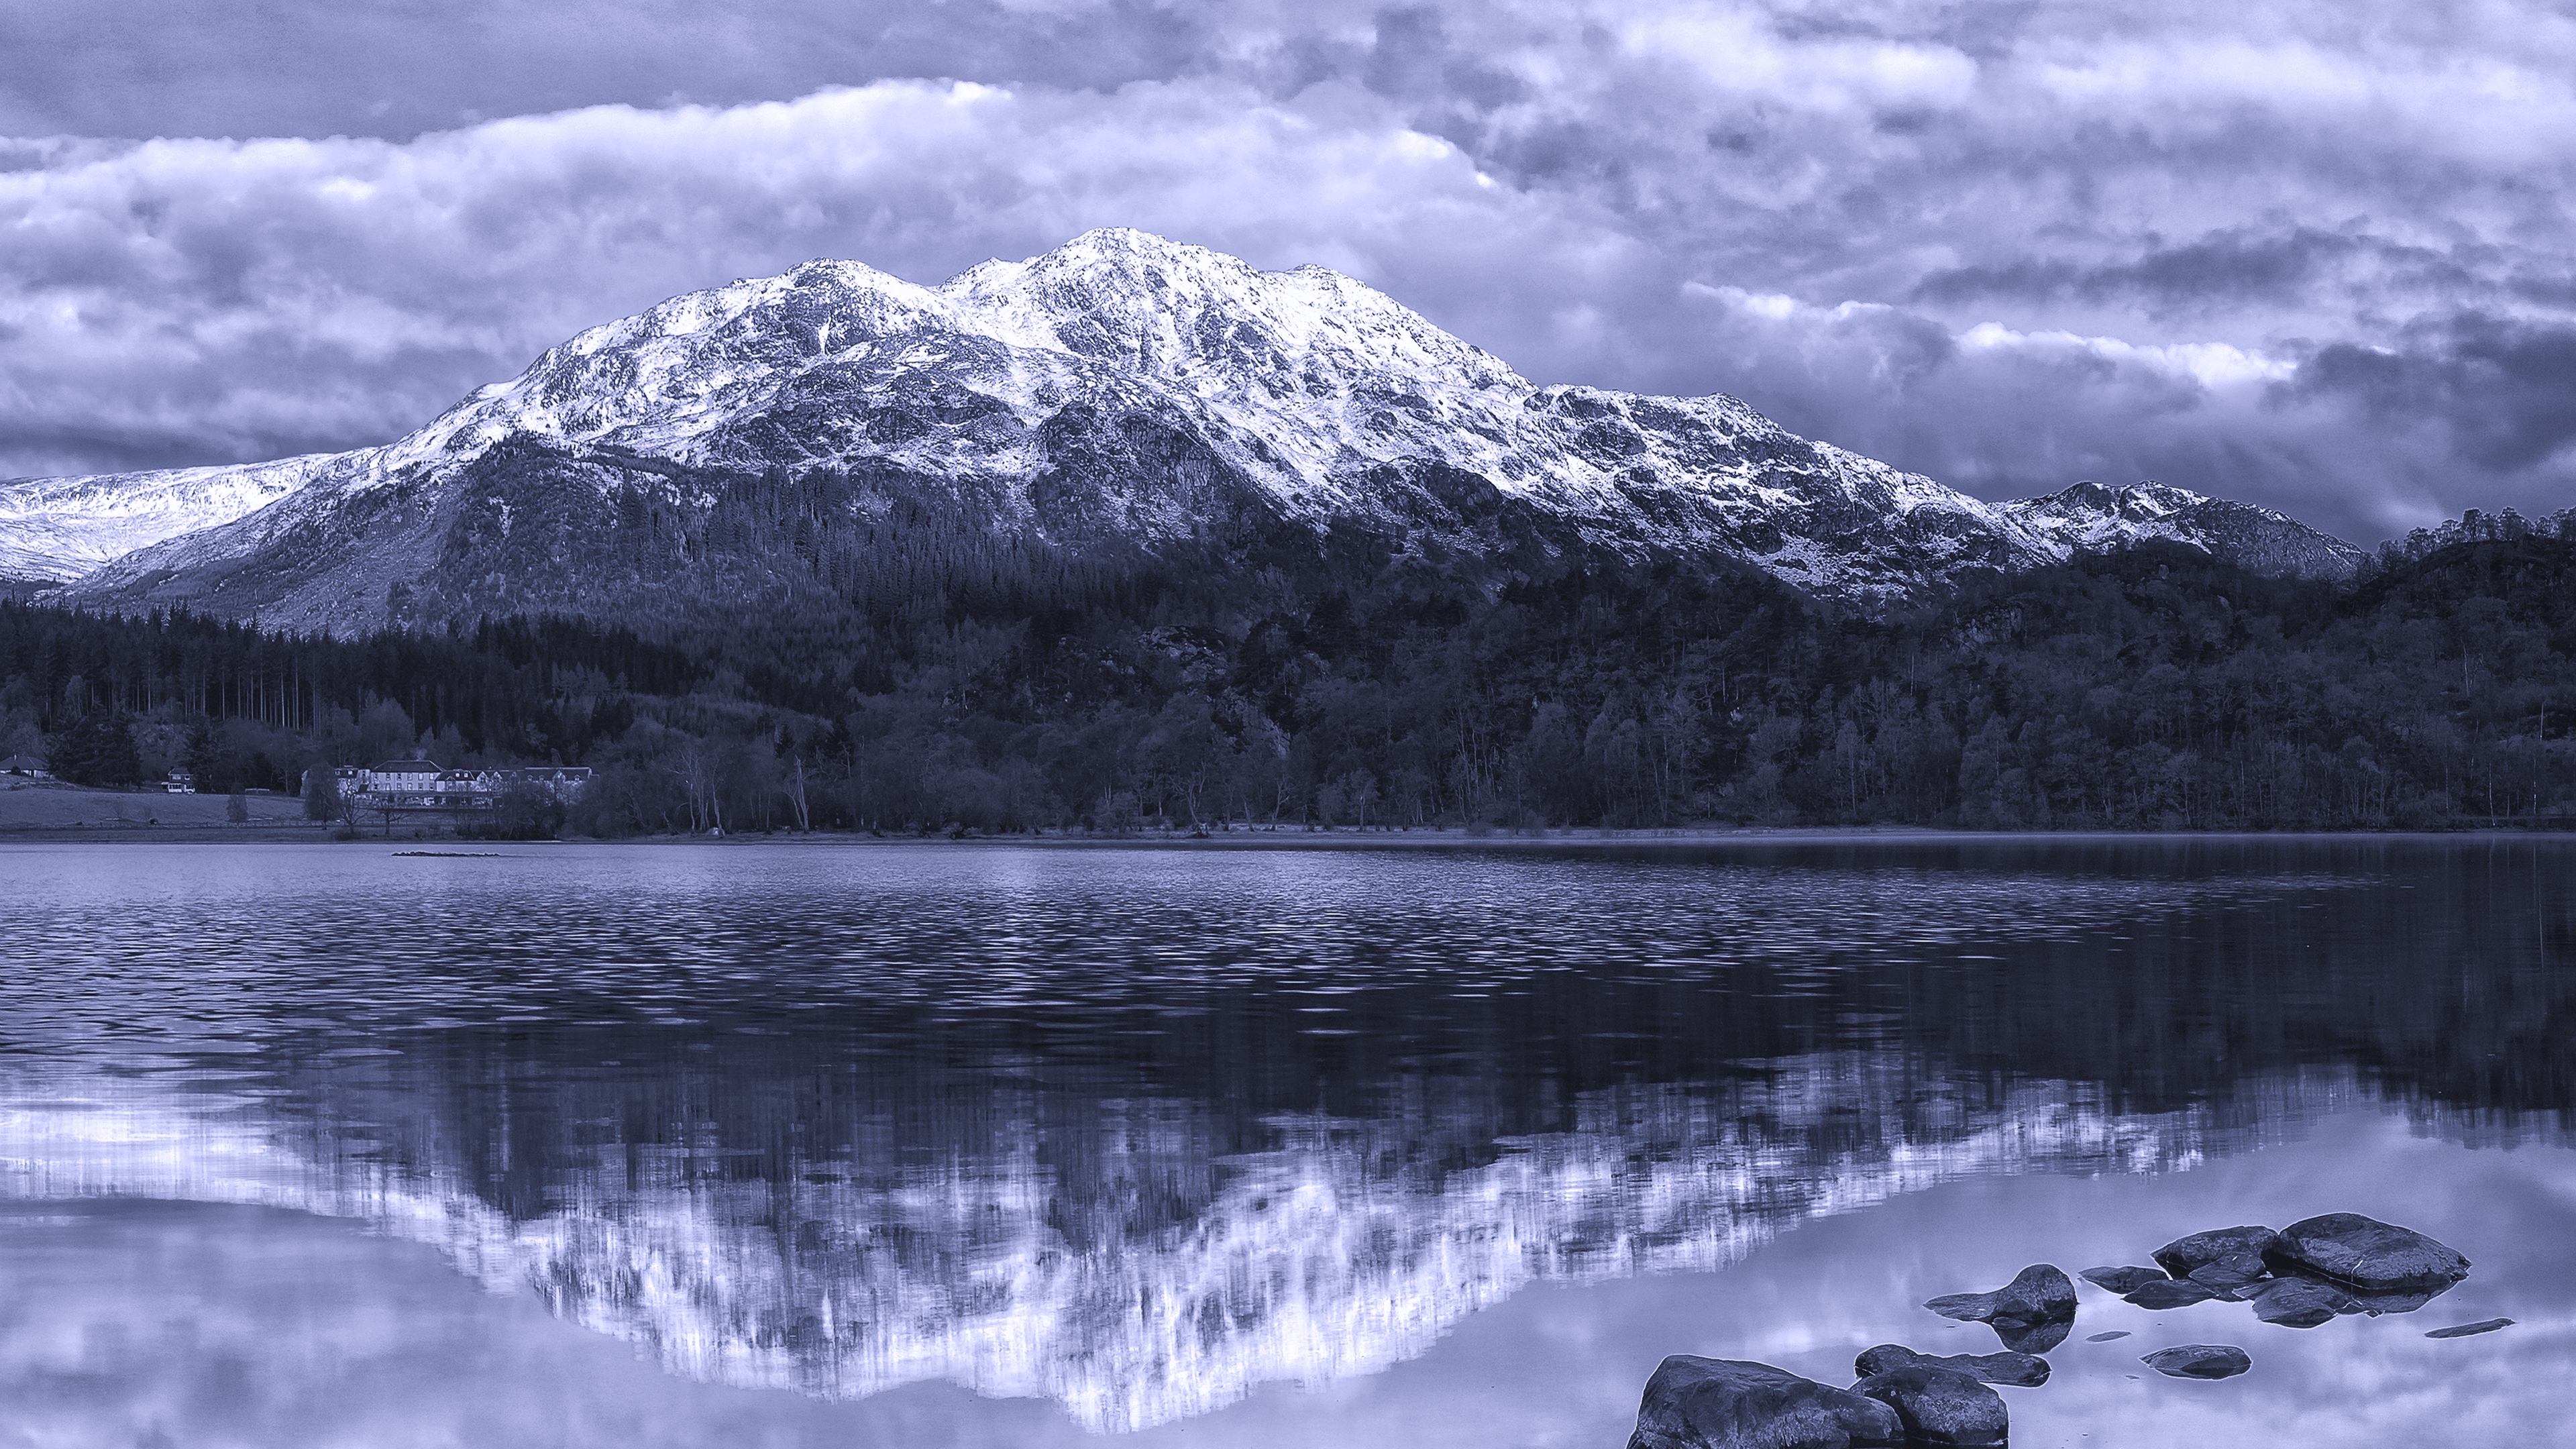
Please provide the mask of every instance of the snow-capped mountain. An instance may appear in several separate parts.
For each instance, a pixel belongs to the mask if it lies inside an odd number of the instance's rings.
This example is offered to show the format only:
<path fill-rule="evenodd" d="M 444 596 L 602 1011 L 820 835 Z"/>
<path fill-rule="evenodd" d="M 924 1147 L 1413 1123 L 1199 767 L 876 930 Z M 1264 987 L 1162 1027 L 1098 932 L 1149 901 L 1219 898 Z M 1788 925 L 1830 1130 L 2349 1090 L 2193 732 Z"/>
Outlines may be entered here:
<path fill-rule="evenodd" d="M 21 575 L 75 579 L 63 596 L 108 605 L 181 604 L 292 625 L 340 628 L 506 609 L 618 609 L 683 593 L 722 599 L 836 586 L 832 554 L 876 547 L 879 526 L 935 518 L 957 538 L 1068 555 L 1456 572 L 1602 559 L 1748 562 L 1812 594 L 1870 607 L 1968 573 L 2037 565 L 2125 536 L 2068 496 L 2002 507 L 1781 429 L 1733 398 L 1659 398 L 1532 382 L 1380 293 L 1318 266 L 1267 274 L 1221 254 L 1132 231 L 1104 229 L 1025 262 L 986 262 L 934 288 L 830 260 L 680 298 L 575 337 L 396 444 L 257 468 L 197 470 L 184 491 L 155 474 L 0 486 L 0 548 L 15 548 Z M 89 498 L 90 517 L 140 519 L 153 498 L 153 527 L 84 525 L 46 499 Z M 727 502 L 763 511 L 776 537 L 727 521 Z M 258 490 L 288 477 L 299 485 L 270 502 Z"/>
<path fill-rule="evenodd" d="M 2218 556 L 2257 572 L 2311 578 L 2348 578 L 2368 554 L 2271 509 L 2219 499 L 2150 481 L 2118 488 L 2087 481 L 2045 496 L 2005 504 L 2004 510 L 2050 539 L 2062 557 L 2115 550 L 2151 540 L 2179 543 Z"/>

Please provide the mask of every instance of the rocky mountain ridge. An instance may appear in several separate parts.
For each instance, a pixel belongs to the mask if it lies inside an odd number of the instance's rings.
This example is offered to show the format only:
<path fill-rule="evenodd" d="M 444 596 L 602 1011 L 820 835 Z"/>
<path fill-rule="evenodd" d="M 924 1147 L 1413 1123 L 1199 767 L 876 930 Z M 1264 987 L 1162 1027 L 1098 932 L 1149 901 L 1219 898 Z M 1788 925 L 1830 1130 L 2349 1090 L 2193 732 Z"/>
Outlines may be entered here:
<path fill-rule="evenodd" d="M 883 551 L 885 527 L 936 520 L 943 550 L 1005 548 L 1067 559 L 1188 558 L 1194 565 L 1495 575 L 1615 561 L 1755 567 L 1819 598 L 1880 608 L 1974 573 L 2032 567 L 2147 537 L 2169 538 L 2283 572 L 2347 574 L 2360 554 L 2283 516 L 2163 487 L 2076 489 L 2001 506 L 1781 429 L 1734 398 L 1657 398 L 1572 386 L 1540 387 L 1375 290 L 1317 266 L 1276 273 L 1138 232 L 1107 229 L 1025 262 L 986 262 L 934 288 L 832 260 L 685 296 L 580 334 L 396 444 L 276 464 L 0 486 L 0 573 L 61 581 L 59 598 L 114 607 L 174 604 L 337 632 L 476 612 L 620 610 L 674 591 L 708 600 L 846 593 L 846 571 L 825 556 Z M 780 537 L 750 538 L 719 516 L 727 499 L 780 516 L 785 485 L 800 486 Z"/>
<path fill-rule="evenodd" d="M 2149 480 L 2123 488 L 2085 481 L 2051 494 L 2004 504 L 2002 509 L 2047 537 L 2061 560 L 2081 554 L 2106 552 L 2153 540 L 2180 544 L 2223 558 L 2257 573 L 2314 578 L 2348 578 L 2367 555 L 2276 510 L 2211 497 Z"/>

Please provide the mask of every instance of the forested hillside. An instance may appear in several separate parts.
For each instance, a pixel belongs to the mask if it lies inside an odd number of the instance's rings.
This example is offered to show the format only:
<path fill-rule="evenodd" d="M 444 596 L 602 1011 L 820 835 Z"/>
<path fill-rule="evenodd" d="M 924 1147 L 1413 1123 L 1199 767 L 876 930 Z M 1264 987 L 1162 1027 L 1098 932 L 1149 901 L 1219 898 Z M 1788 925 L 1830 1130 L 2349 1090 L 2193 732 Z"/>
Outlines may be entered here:
<path fill-rule="evenodd" d="M 303 766 L 424 752 L 446 764 L 562 761 L 600 771 L 572 825 L 600 834 L 794 826 L 888 830 L 1458 824 L 1905 823 L 2004 829 L 2420 828 L 2569 823 L 2576 811 L 2576 542 L 2532 533 L 2392 552 L 2351 584 L 2256 577 L 2156 544 L 1992 581 L 1899 617 L 1836 612 L 1756 573 L 1576 573 L 1490 592 L 1404 580 L 1361 589 L 1199 576 L 1157 565 L 1076 573 L 956 547 L 908 554 L 903 578 L 849 579 L 847 606 L 720 618 L 639 633 L 558 617 L 345 640 L 282 635 L 184 614 L 121 618 L 0 602 L 0 754 L 52 757 L 64 774 L 106 781 L 192 766 L 206 784 L 290 789 Z"/>

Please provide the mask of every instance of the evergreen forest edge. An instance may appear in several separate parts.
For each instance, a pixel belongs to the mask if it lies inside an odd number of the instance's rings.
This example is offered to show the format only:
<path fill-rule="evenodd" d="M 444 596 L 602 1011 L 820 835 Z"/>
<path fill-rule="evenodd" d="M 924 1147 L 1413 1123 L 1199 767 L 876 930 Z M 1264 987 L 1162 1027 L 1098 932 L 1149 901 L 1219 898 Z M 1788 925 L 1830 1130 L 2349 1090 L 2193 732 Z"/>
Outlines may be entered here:
<path fill-rule="evenodd" d="M 188 767 L 203 790 L 296 788 L 304 768 L 426 753 L 443 764 L 580 763 L 597 772 L 565 828 L 590 835 L 787 827 L 926 832 L 1333 826 L 1923 825 L 1986 829 L 2429 829 L 2576 824 L 2576 541 L 2538 535 L 2468 540 L 2382 559 L 2344 583 L 2253 576 L 2181 546 L 2154 544 L 1987 580 L 1888 618 L 1836 611 L 1754 572 L 1582 568 L 1493 588 L 1408 580 L 1268 586 L 1148 564 L 1041 587 L 962 567 L 909 599 L 818 610 L 743 610 L 645 629 L 562 616 L 510 617 L 347 639 L 279 633 L 182 611 L 116 616 L 0 599 L 0 756 L 35 754 L 76 783 L 127 784 Z"/>

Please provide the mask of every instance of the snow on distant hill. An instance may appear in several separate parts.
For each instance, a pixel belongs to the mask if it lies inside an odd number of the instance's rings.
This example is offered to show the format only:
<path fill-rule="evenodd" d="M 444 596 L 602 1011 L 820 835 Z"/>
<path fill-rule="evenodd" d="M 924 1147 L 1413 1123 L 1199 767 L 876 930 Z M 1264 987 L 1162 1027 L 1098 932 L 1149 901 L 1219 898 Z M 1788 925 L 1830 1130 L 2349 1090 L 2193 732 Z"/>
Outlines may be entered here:
<path fill-rule="evenodd" d="M 2260 573 L 2320 578 L 2347 578 L 2367 555 L 2363 551 L 2321 533 L 2276 510 L 2218 499 L 2150 481 L 2122 488 L 2086 481 L 2049 495 L 2005 504 L 2004 509 L 2047 538 L 2062 557 L 2116 550 L 2152 539 L 2193 547 Z"/>
<path fill-rule="evenodd" d="M 316 454 L 251 465 L 202 467 L 115 475 L 0 482 L 0 578 L 63 581 L 74 579 L 128 552 L 188 532 L 232 521 L 298 491 L 335 455 Z"/>

